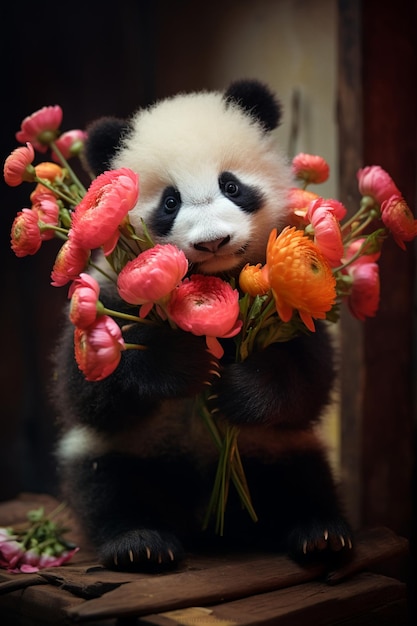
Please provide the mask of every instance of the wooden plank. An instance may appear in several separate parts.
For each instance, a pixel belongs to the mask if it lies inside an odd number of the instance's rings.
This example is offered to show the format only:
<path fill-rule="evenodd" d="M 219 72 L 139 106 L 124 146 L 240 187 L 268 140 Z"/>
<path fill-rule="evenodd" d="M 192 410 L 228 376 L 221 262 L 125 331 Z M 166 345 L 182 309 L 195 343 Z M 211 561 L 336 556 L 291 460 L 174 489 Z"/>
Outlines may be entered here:
<path fill-rule="evenodd" d="M 328 574 L 326 566 L 322 564 L 303 568 L 283 555 L 227 555 L 213 559 L 209 568 L 204 567 L 204 560 L 200 561 L 202 569 L 196 567 L 194 559 L 190 558 L 188 570 L 156 576 L 132 575 L 132 581 L 109 592 L 103 597 L 87 601 L 69 609 L 67 614 L 76 621 L 86 621 L 99 618 L 142 616 L 169 610 L 227 602 L 245 597 L 294 586 L 324 577 Z M 344 578 L 396 554 L 405 554 L 409 543 L 386 529 L 377 529 L 363 534 L 357 547 L 354 559 L 344 567 L 331 573 L 328 579 L 329 583 L 339 582 Z"/>
<path fill-rule="evenodd" d="M 139 621 L 140 625 L 164 626 L 200 624 L 199 626 L 283 626 L 310 626 L 314 624 L 326 625 L 351 624 L 367 626 L 376 625 L 398 626 L 407 624 L 406 595 L 405 585 L 397 580 L 373 574 L 361 574 L 339 586 L 330 588 L 322 582 L 315 582 L 258 595 L 227 603 L 217 604 L 208 608 L 198 607 L 182 610 L 169 611 L 158 615 L 150 615 Z"/>

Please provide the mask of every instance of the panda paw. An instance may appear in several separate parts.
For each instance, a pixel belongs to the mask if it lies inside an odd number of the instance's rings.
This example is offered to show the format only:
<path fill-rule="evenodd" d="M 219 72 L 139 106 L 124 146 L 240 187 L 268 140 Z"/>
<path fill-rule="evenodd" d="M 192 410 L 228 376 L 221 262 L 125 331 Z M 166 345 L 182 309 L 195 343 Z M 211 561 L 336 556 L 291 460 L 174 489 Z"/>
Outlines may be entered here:
<path fill-rule="evenodd" d="M 99 559 L 102 565 L 109 569 L 124 571 L 162 571 L 170 569 L 175 569 L 184 558 L 184 551 L 180 542 L 172 533 L 153 530 L 142 529 L 140 530 L 131 530 L 117 536 L 101 545 L 98 551 Z"/>
<path fill-rule="evenodd" d="M 288 539 L 288 545 L 290 554 L 298 561 L 311 560 L 325 556 L 340 557 L 344 558 L 351 556 L 353 549 L 353 538 L 351 530 L 343 518 L 338 518 L 327 522 L 318 522 L 307 525 L 301 525 L 292 530 Z"/>

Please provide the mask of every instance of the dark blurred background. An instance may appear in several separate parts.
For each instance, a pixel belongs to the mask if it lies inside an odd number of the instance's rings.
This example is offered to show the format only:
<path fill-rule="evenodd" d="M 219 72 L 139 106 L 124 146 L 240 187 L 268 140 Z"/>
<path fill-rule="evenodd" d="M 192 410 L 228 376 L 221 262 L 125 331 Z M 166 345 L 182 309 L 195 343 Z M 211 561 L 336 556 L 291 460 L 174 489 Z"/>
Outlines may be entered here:
<path fill-rule="evenodd" d="M 24 118 L 45 105 L 60 104 L 64 112 L 63 131 L 82 127 L 101 115 L 129 116 L 138 106 L 146 106 L 158 98 L 184 90 L 225 88 L 231 79 L 254 76 L 270 83 L 283 97 L 287 128 L 281 131 L 281 142 L 302 151 L 321 153 L 334 168 L 335 182 L 328 195 L 335 193 L 349 205 L 355 198 L 355 168 L 378 162 L 390 172 L 412 208 L 416 206 L 416 145 L 417 9 L 415 0 L 387 1 L 280 0 L 201 2 L 194 0 L 73 1 L 58 8 L 56 1 L 9 3 L 0 23 L 1 85 L 0 151 L 3 161 L 17 145 L 15 134 Z M 346 486 L 348 506 L 356 525 L 383 523 L 404 534 L 410 534 L 414 459 L 416 352 L 415 245 L 409 245 L 407 255 L 390 243 L 382 268 L 383 302 L 378 318 L 360 325 L 347 320 L 341 330 L 342 374 L 339 399 L 329 436 L 336 451 L 335 463 Z M 57 493 L 54 460 L 55 420 L 46 394 L 51 375 L 49 357 L 57 336 L 68 290 L 50 287 L 50 273 L 58 247 L 48 242 L 35 256 L 17 259 L 10 249 L 10 228 L 16 212 L 28 204 L 28 187 L 9 188 L 0 180 L 0 265 L 2 273 L 0 319 L 0 500 L 6 500 L 23 491 Z M 295 128 L 295 143 L 291 143 L 290 124 Z"/>

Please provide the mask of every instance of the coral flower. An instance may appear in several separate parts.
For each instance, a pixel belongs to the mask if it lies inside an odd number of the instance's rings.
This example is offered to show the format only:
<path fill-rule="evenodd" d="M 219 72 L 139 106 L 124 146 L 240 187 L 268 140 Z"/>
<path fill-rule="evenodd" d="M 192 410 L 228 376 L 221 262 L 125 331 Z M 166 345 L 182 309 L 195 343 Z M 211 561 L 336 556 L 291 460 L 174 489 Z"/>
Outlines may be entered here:
<path fill-rule="evenodd" d="M 119 236 L 119 226 L 127 214 L 136 204 L 138 197 L 138 175 L 128 168 L 123 168 L 104 172 L 93 181 L 84 197 L 75 210 L 69 237 L 81 247 L 91 249 L 103 247 L 104 254 L 108 255 L 115 249 Z"/>
<path fill-rule="evenodd" d="M 243 292 L 248 294 L 253 297 L 264 295 L 269 291 L 270 287 L 266 266 L 262 267 L 260 263 L 255 266 L 246 263 L 241 272 L 239 278 L 239 285 Z"/>
<path fill-rule="evenodd" d="M 32 205 L 32 209 L 37 215 L 40 223 L 41 239 L 44 240 L 48 240 L 54 238 L 55 234 L 55 230 L 47 226 L 58 226 L 59 218 L 59 207 L 55 197 L 52 193 L 48 192 L 36 194 L 36 202 Z"/>
<path fill-rule="evenodd" d="M 371 196 L 380 204 L 394 195 L 401 195 L 401 194 L 391 177 L 384 169 L 379 166 L 369 166 L 358 170 L 357 175 L 359 190 L 363 196 Z"/>
<path fill-rule="evenodd" d="M 192 275 L 190 279 L 185 279 L 172 293 L 168 305 L 168 316 L 183 330 L 188 331 L 196 335 L 206 335 L 208 349 L 219 359 L 223 354 L 223 350 L 216 338 L 225 338 L 232 337 L 240 331 L 242 323 L 238 318 L 239 312 L 238 291 L 232 288 L 230 284 L 215 276 L 203 275 Z"/>
<path fill-rule="evenodd" d="M 348 273 L 352 281 L 351 291 L 347 299 L 348 306 L 353 316 L 362 321 L 367 317 L 374 317 L 379 306 L 380 292 L 379 268 L 376 262 L 363 262 L 355 262 L 347 268 Z"/>
<path fill-rule="evenodd" d="M 98 381 L 103 379 L 110 375 L 117 367 L 121 358 L 121 351 L 125 349 L 125 345 L 120 328 L 112 318 L 106 315 L 100 315 L 92 325 L 85 329 L 81 328 L 75 328 L 74 333 L 75 358 L 79 368 L 83 373 L 87 381 Z"/>
<path fill-rule="evenodd" d="M 334 208 L 330 201 L 319 199 L 310 203 L 306 216 L 310 222 L 314 235 L 314 242 L 327 259 L 332 267 L 336 267 L 340 265 L 344 250 L 341 230 L 339 221 L 335 214 Z"/>
<path fill-rule="evenodd" d="M 90 255 L 90 251 L 80 247 L 71 240 L 67 240 L 62 246 L 59 251 L 56 258 L 51 275 L 52 281 L 51 285 L 58 287 L 63 286 L 80 275 L 80 273 L 84 271 L 88 263 Z"/>
<path fill-rule="evenodd" d="M 25 148 L 24 146 L 15 149 L 7 158 L 4 165 L 4 178 L 6 183 L 12 187 L 20 185 L 23 181 L 30 182 L 34 182 L 35 173 L 35 169 L 32 165 L 35 155 L 33 147 L 28 141 Z"/>
<path fill-rule="evenodd" d="M 69 317 L 71 321 L 76 327 L 84 329 L 89 327 L 95 322 L 97 315 L 97 304 L 100 291 L 100 287 L 95 278 L 85 273 L 81 273 L 79 278 L 75 279 L 69 290 L 68 296 L 71 300 Z"/>
<path fill-rule="evenodd" d="M 33 255 L 40 249 L 42 242 L 41 232 L 38 223 L 38 218 L 37 213 L 29 209 L 25 208 L 19 212 L 13 222 L 11 230 L 11 248 L 17 257 L 23 257 L 29 255 Z"/>
<path fill-rule="evenodd" d="M 82 152 L 87 135 L 85 131 L 76 129 L 63 133 L 55 142 L 55 146 L 66 160 L 74 156 L 78 156 Z M 54 161 L 59 162 L 59 158 L 54 150 L 52 148 L 52 157 Z"/>
<path fill-rule="evenodd" d="M 391 232 L 396 243 L 404 250 L 406 249 L 404 242 L 413 240 L 417 235 L 417 219 L 415 219 L 407 203 L 401 195 L 393 195 L 382 203 L 381 208 L 381 218 L 384 224 Z"/>
<path fill-rule="evenodd" d="M 292 162 L 292 167 L 293 175 L 298 179 L 304 180 L 306 184 L 313 183 L 317 184 L 325 182 L 329 176 L 329 167 L 326 161 L 320 156 L 303 153 L 300 153 L 295 156 Z"/>
<path fill-rule="evenodd" d="M 134 304 L 149 305 L 141 308 L 141 316 L 145 317 L 154 304 L 167 297 L 170 293 L 180 282 L 188 271 L 188 261 L 183 251 L 171 244 L 158 244 L 143 252 L 136 258 L 128 262 L 118 275 L 117 284 L 119 294 L 127 303 Z"/>
<path fill-rule="evenodd" d="M 61 124 L 63 115 L 62 108 L 58 105 L 53 106 L 46 106 L 24 119 L 21 125 L 21 130 L 16 133 L 16 138 L 20 143 L 31 142 L 36 150 L 42 153 L 46 152 L 49 145 L 59 136 L 59 128 Z"/>
<path fill-rule="evenodd" d="M 267 263 L 270 283 L 272 288 L 278 314 L 284 322 L 288 322 L 292 317 L 294 309 L 298 310 L 301 318 L 309 330 L 315 331 L 313 318 L 324 319 L 336 300 L 336 282 L 329 264 L 326 258 L 318 248 L 303 232 L 291 227 L 286 227 L 277 238 L 276 228 L 271 232 L 267 247 Z"/>

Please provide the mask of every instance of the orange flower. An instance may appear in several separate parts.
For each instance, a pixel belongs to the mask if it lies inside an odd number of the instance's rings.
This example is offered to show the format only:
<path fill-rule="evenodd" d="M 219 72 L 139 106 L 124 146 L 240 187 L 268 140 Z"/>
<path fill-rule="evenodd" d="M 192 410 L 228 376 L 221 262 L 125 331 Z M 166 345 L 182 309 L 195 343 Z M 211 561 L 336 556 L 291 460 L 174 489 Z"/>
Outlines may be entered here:
<path fill-rule="evenodd" d="M 241 271 L 239 278 L 239 285 L 243 292 L 248 294 L 253 297 L 258 295 L 260 296 L 266 294 L 270 288 L 266 266 L 262 267 L 260 263 L 255 266 L 246 264 Z"/>
<path fill-rule="evenodd" d="M 42 162 L 35 166 L 35 169 L 37 177 L 49 180 L 50 182 L 54 182 L 55 179 L 62 176 L 63 168 L 59 165 L 55 163 L 46 161 Z"/>
<path fill-rule="evenodd" d="M 294 227 L 286 227 L 277 238 L 276 228 L 271 232 L 267 247 L 267 263 L 269 278 L 279 316 L 285 323 L 291 319 L 294 309 L 298 310 L 302 320 L 309 330 L 315 331 L 313 319 L 324 319 L 336 300 L 336 282 L 329 263 L 317 247 L 303 232 L 298 230 Z"/>

